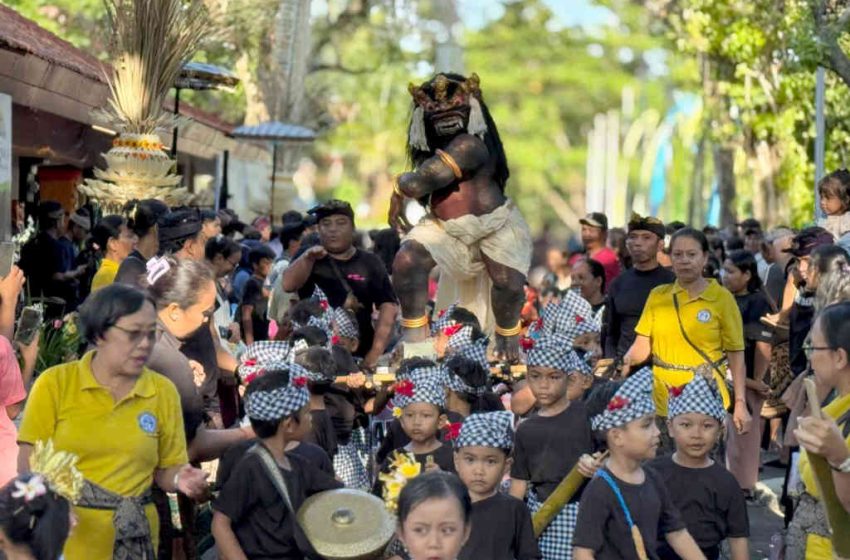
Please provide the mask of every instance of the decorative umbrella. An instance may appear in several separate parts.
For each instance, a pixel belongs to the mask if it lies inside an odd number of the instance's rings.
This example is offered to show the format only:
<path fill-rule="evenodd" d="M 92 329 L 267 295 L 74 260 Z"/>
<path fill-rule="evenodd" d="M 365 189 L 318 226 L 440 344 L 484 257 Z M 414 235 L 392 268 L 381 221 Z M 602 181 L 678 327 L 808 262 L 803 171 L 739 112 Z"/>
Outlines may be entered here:
<path fill-rule="evenodd" d="M 282 142 L 311 142 L 315 140 L 317 134 L 312 129 L 299 125 L 274 121 L 269 121 L 257 125 L 249 126 L 244 125 L 237 128 L 232 132 L 231 136 L 248 140 L 264 141 L 271 142 L 273 147 L 270 212 L 274 217 L 274 193 L 276 177 L 276 168 L 278 144 Z"/>

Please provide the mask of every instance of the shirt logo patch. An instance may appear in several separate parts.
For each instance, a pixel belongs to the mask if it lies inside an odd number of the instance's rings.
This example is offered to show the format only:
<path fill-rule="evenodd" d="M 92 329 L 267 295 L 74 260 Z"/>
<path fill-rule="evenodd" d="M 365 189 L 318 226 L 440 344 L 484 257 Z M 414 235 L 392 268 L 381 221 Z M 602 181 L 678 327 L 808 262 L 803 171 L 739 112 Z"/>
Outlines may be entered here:
<path fill-rule="evenodd" d="M 367 279 L 365 277 L 359 274 L 358 274 L 353 273 L 346 276 L 348 280 L 359 282 L 363 282 Z"/>
<path fill-rule="evenodd" d="M 712 316 L 711 312 L 706 309 L 702 309 L 704 310 L 699 311 L 697 315 L 697 320 L 702 323 L 707 323 L 711 320 Z"/>
<path fill-rule="evenodd" d="M 148 434 L 152 434 L 156 432 L 157 426 L 157 421 L 156 417 L 152 414 L 148 412 L 144 412 L 139 415 L 138 420 L 139 425 L 142 430 Z"/>

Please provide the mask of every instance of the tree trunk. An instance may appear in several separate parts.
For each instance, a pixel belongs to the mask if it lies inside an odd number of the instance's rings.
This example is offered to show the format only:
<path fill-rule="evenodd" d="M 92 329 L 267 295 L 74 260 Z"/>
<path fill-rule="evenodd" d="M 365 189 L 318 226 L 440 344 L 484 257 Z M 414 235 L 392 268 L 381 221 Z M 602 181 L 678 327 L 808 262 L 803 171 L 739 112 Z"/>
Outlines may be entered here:
<path fill-rule="evenodd" d="M 700 135 L 695 156 L 693 171 L 691 182 L 691 196 L 689 201 L 688 216 L 688 223 L 696 225 L 704 220 L 705 208 L 703 196 L 704 186 L 706 134 L 704 130 Z"/>
<path fill-rule="evenodd" d="M 734 170 L 734 148 L 727 146 L 717 145 L 714 149 L 714 155 L 715 175 L 718 182 L 718 187 L 720 202 L 720 227 L 724 227 L 734 225 L 737 221 L 735 208 L 736 194 L 736 186 Z"/>

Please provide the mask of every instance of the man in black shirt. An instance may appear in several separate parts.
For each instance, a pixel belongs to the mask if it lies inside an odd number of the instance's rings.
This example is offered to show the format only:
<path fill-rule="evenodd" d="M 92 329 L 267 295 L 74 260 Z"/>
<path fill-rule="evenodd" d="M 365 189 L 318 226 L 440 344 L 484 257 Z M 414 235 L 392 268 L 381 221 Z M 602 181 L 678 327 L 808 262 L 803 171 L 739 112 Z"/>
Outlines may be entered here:
<path fill-rule="evenodd" d="M 317 218 L 321 245 L 310 248 L 284 271 L 282 281 L 284 290 L 288 292 L 297 291 L 301 299 L 311 297 L 316 285 L 325 293 L 332 307 L 347 307 L 355 311 L 360 331 L 360 344 L 356 354 L 364 358 L 364 365 L 372 368 L 386 348 L 398 310 L 397 301 L 385 267 L 381 260 L 373 254 L 356 249 L 353 245 L 354 225 L 354 215 L 350 205 L 345 201 L 332 200 L 309 211 Z M 375 309 L 379 312 L 376 327 L 372 327 L 372 314 Z"/>
<path fill-rule="evenodd" d="M 663 248 L 665 229 L 661 221 L 651 217 L 642 218 L 634 213 L 628 225 L 626 245 L 632 260 L 633 266 L 622 273 L 611 283 L 608 289 L 602 327 L 601 338 L 605 358 L 621 358 L 628 350 L 635 339 L 635 328 L 639 320 L 650 291 L 660 285 L 671 283 L 676 279 L 671 270 L 659 266 L 657 255 Z"/>

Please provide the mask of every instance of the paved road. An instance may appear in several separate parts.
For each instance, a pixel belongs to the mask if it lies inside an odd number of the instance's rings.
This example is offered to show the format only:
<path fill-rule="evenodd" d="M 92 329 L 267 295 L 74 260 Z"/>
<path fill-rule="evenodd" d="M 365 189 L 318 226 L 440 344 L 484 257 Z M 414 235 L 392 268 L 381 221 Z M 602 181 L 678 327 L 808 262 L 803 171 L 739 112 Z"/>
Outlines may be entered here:
<path fill-rule="evenodd" d="M 784 524 L 782 514 L 778 503 L 784 478 L 784 470 L 778 468 L 765 466 L 760 476 L 760 481 L 757 492 L 757 501 L 748 505 L 751 538 L 750 539 L 750 557 L 755 560 L 761 560 L 768 557 L 771 537 L 783 528 Z"/>

